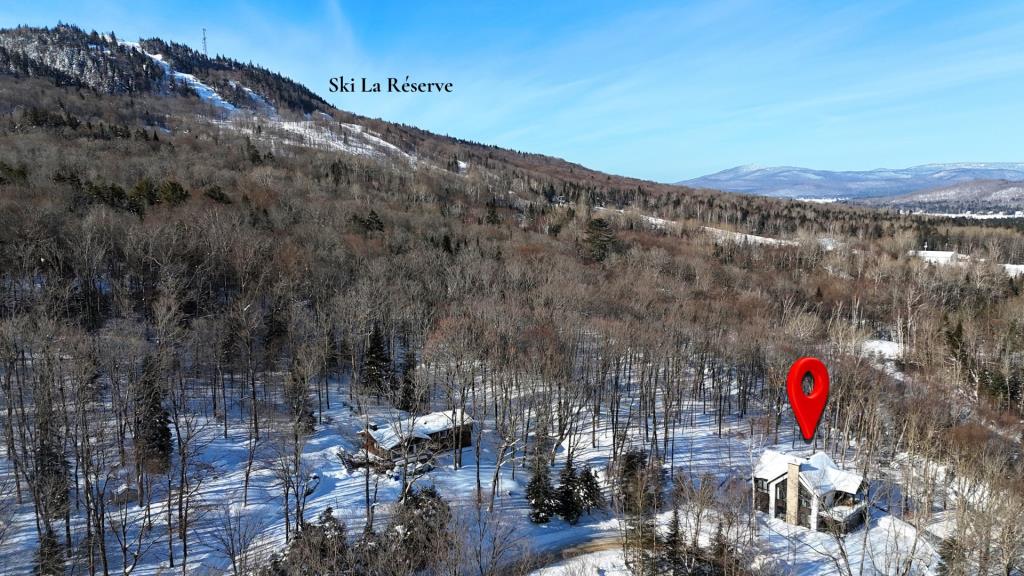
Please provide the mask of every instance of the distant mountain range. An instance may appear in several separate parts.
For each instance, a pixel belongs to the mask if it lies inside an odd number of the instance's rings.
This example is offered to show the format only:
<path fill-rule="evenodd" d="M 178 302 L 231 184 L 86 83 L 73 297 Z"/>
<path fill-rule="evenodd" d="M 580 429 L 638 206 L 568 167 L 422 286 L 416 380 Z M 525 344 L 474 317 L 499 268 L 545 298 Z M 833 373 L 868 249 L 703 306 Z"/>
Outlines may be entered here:
<path fill-rule="evenodd" d="M 910 208 L 933 213 L 962 214 L 966 212 L 1015 212 L 1024 209 L 1024 181 L 994 180 L 973 180 L 939 188 L 930 189 L 892 197 L 874 197 L 861 200 L 865 204 L 903 208 Z"/>
<path fill-rule="evenodd" d="M 1024 195 L 1012 192 L 1000 195 L 999 190 L 1019 190 L 1024 180 L 1024 163 L 955 163 L 951 164 L 931 164 L 899 169 L 878 169 L 866 171 L 832 171 L 783 166 L 779 167 L 744 166 L 677 183 L 683 185 L 758 195 L 809 199 L 846 200 L 854 201 L 885 198 L 901 200 L 890 205 L 918 202 L 956 203 L 961 199 L 971 203 L 995 200 L 1020 207 L 1024 201 Z M 933 194 L 914 197 L 915 193 L 935 190 Z"/>

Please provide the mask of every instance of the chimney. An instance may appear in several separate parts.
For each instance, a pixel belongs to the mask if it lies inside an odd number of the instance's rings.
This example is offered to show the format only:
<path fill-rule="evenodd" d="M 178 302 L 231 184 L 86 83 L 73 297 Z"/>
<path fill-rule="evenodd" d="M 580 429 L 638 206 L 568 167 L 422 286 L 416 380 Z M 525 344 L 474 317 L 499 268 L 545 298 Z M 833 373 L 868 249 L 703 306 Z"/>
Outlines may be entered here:
<path fill-rule="evenodd" d="M 790 524 L 795 525 L 799 523 L 798 509 L 799 503 L 799 476 L 800 466 L 799 462 L 790 462 L 788 465 L 786 495 L 786 506 L 785 521 Z"/>

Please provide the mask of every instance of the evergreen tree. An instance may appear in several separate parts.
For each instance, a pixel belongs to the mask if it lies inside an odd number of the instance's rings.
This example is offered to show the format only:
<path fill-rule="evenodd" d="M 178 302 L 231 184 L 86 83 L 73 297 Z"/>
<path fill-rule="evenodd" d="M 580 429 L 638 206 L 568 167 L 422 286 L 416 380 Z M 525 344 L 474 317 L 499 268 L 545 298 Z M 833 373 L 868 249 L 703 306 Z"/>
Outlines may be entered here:
<path fill-rule="evenodd" d="M 398 563 L 406 568 L 409 574 L 417 573 L 426 568 L 431 559 L 427 551 L 447 548 L 454 545 L 449 528 L 452 515 L 449 505 L 434 486 L 410 491 L 401 502 L 386 533 L 390 534 Z"/>
<path fill-rule="evenodd" d="M 232 204 L 232 199 L 222 190 L 220 186 L 214 185 L 208 188 L 204 191 L 204 195 L 215 202 L 222 204 Z"/>
<path fill-rule="evenodd" d="M 247 136 L 246 138 L 246 154 L 250 162 L 254 165 L 259 165 L 263 163 L 263 158 L 259 150 L 251 141 Z"/>
<path fill-rule="evenodd" d="M 364 389 L 383 394 L 389 392 L 391 377 L 390 373 L 391 365 L 391 360 L 386 339 L 377 325 L 375 325 L 370 335 L 361 376 L 361 383 Z"/>
<path fill-rule="evenodd" d="M 965 574 L 966 555 L 963 546 L 954 538 L 947 538 L 941 541 L 939 552 L 939 563 L 936 569 L 937 576 L 961 576 Z"/>
<path fill-rule="evenodd" d="M 500 224 L 501 220 L 497 213 L 494 205 L 489 205 L 486 218 L 486 223 L 490 225 L 495 225 Z"/>
<path fill-rule="evenodd" d="M 662 479 L 660 466 L 648 463 L 648 457 L 645 451 L 638 449 L 628 450 L 622 457 L 618 473 L 618 489 L 626 511 L 635 514 L 645 514 L 657 509 L 661 493 L 661 485 Z"/>
<path fill-rule="evenodd" d="M 576 524 L 583 511 L 583 504 L 580 497 L 579 482 L 572 460 L 569 458 L 560 474 L 560 484 L 557 493 L 557 498 L 558 512 L 565 520 L 571 524 Z"/>
<path fill-rule="evenodd" d="M 68 489 L 70 484 L 68 463 L 54 434 L 42 431 L 42 426 L 35 460 L 36 488 L 39 492 L 40 502 L 44 508 L 41 512 L 51 519 L 58 519 L 63 517 L 69 505 Z"/>
<path fill-rule="evenodd" d="M 721 523 L 719 523 L 712 541 L 711 551 L 714 562 L 722 573 L 727 574 L 735 574 L 738 570 L 738 563 L 733 546 L 725 536 Z"/>
<path fill-rule="evenodd" d="M 669 527 L 669 531 L 665 539 L 665 558 L 670 574 L 682 574 L 684 567 L 684 559 L 683 550 L 684 544 L 681 532 L 681 525 L 678 507 L 673 507 L 672 516 Z"/>
<path fill-rule="evenodd" d="M 189 194 L 180 183 L 170 180 L 162 183 L 157 190 L 157 202 L 175 206 L 179 205 L 188 199 Z"/>
<path fill-rule="evenodd" d="M 37 422 L 37 432 L 34 463 L 34 482 L 39 498 L 40 511 L 47 520 L 63 518 L 69 506 L 70 470 L 62 446 L 58 423 L 49 389 L 44 389 L 41 393 L 38 403 Z"/>
<path fill-rule="evenodd" d="M 305 370 L 294 357 L 290 372 L 283 391 L 284 400 L 293 419 L 293 424 L 297 432 L 304 434 L 310 434 L 315 428 L 316 420 L 309 396 L 309 387 L 304 375 Z"/>
<path fill-rule="evenodd" d="M 624 518 L 623 545 L 624 562 L 632 574 L 653 575 L 658 573 L 658 566 L 660 559 L 654 551 L 658 548 L 657 535 L 658 528 L 656 519 L 653 515 L 647 517 L 635 514 L 629 514 Z"/>
<path fill-rule="evenodd" d="M 526 488 L 526 497 L 531 509 L 530 520 L 535 523 L 548 523 L 554 511 L 555 494 L 550 478 L 548 466 L 545 458 L 539 454 L 534 460 L 533 473 L 532 477 Z"/>
<path fill-rule="evenodd" d="M 172 440 L 169 415 L 162 405 L 163 393 L 153 374 L 155 364 L 150 360 L 144 370 L 144 375 L 135 388 L 136 415 L 135 420 L 135 442 L 138 460 L 146 472 L 159 474 L 164 472 L 169 468 L 172 449 Z"/>
<path fill-rule="evenodd" d="M 585 235 L 585 240 L 587 247 L 587 255 L 590 259 L 598 262 L 603 261 L 612 250 L 616 242 L 616 238 L 613 231 L 607 222 L 600 218 L 595 218 L 590 220 L 587 224 Z"/>
<path fill-rule="evenodd" d="M 396 405 L 399 409 L 409 412 L 415 411 L 418 407 L 420 403 L 415 380 L 416 358 L 415 352 L 407 347 L 405 354 L 398 398 Z"/>
<path fill-rule="evenodd" d="M 146 177 L 136 182 L 131 192 L 131 196 L 150 205 L 156 203 L 157 199 L 157 186 L 150 178 Z"/>
<path fill-rule="evenodd" d="M 345 525 L 334 517 L 332 508 L 328 507 L 318 518 L 317 522 L 305 524 L 303 528 L 290 543 L 284 554 L 276 554 L 270 561 L 268 565 L 259 572 L 260 576 L 308 576 L 323 574 L 339 575 L 348 573 L 350 556 L 347 539 L 347 531 Z"/>
<path fill-rule="evenodd" d="M 720 562 L 726 557 L 728 550 L 728 544 L 726 540 L 720 522 L 717 526 L 712 542 L 711 551 L 714 558 Z"/>
<path fill-rule="evenodd" d="M 368 231 L 384 231 L 384 224 L 377 212 L 371 209 L 365 221 L 365 226 Z"/>
<path fill-rule="evenodd" d="M 605 503 L 603 493 L 599 482 L 596 475 L 592 469 L 587 466 L 579 475 L 578 479 L 582 502 L 588 514 L 595 508 L 603 508 Z"/>

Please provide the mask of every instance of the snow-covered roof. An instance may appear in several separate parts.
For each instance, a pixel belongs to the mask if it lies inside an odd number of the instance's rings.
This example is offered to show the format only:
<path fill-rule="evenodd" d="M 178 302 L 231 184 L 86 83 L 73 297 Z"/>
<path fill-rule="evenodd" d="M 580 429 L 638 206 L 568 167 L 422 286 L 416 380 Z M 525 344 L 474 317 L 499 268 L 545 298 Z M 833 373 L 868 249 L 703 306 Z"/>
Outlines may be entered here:
<path fill-rule="evenodd" d="M 819 451 L 814 454 L 804 463 L 800 467 L 800 473 L 819 494 L 824 494 L 834 490 L 848 493 L 856 493 L 863 481 L 863 477 L 857 474 L 840 469 L 829 455 Z"/>
<path fill-rule="evenodd" d="M 401 444 L 403 440 L 416 439 L 429 440 L 431 435 L 463 425 L 473 424 L 473 419 L 461 409 L 456 409 L 430 413 L 401 420 L 368 432 L 378 445 L 388 450 L 393 449 Z"/>
<path fill-rule="evenodd" d="M 863 512 L 867 506 L 866 502 L 858 502 L 852 505 L 839 505 L 821 509 L 819 513 L 826 515 L 832 519 L 844 522 L 855 514 Z"/>
<path fill-rule="evenodd" d="M 803 459 L 794 455 L 785 454 L 772 450 L 765 450 L 754 469 L 754 477 L 760 479 L 769 480 L 773 480 L 786 473 L 790 463 L 795 463 L 799 462 Z"/>
<path fill-rule="evenodd" d="M 819 451 L 807 458 L 786 454 L 772 450 L 765 450 L 754 469 L 754 477 L 760 479 L 771 481 L 787 473 L 790 463 L 799 463 L 800 474 L 805 483 L 820 496 L 832 491 L 838 491 L 852 494 L 856 493 L 863 481 L 863 477 L 857 474 L 840 469 L 829 455 L 824 452 Z"/>

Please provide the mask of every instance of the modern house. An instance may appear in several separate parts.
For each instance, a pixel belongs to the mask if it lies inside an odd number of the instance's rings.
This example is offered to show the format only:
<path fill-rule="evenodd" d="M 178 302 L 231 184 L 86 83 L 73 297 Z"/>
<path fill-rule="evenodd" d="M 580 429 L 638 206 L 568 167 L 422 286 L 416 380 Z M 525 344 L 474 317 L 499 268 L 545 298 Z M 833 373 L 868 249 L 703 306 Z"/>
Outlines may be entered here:
<path fill-rule="evenodd" d="M 472 445 L 473 419 L 461 409 L 454 409 L 416 416 L 390 423 L 383 426 L 372 426 L 360 432 L 367 450 L 378 457 L 390 460 L 421 455 L 425 453 L 434 453 Z"/>
<path fill-rule="evenodd" d="M 766 450 L 756 465 L 753 475 L 755 507 L 761 511 L 790 524 L 802 526 L 814 530 L 848 532 L 862 523 L 868 514 L 865 499 L 867 484 L 864 478 L 858 474 L 840 469 L 831 457 L 823 452 L 818 452 L 807 458 Z"/>

